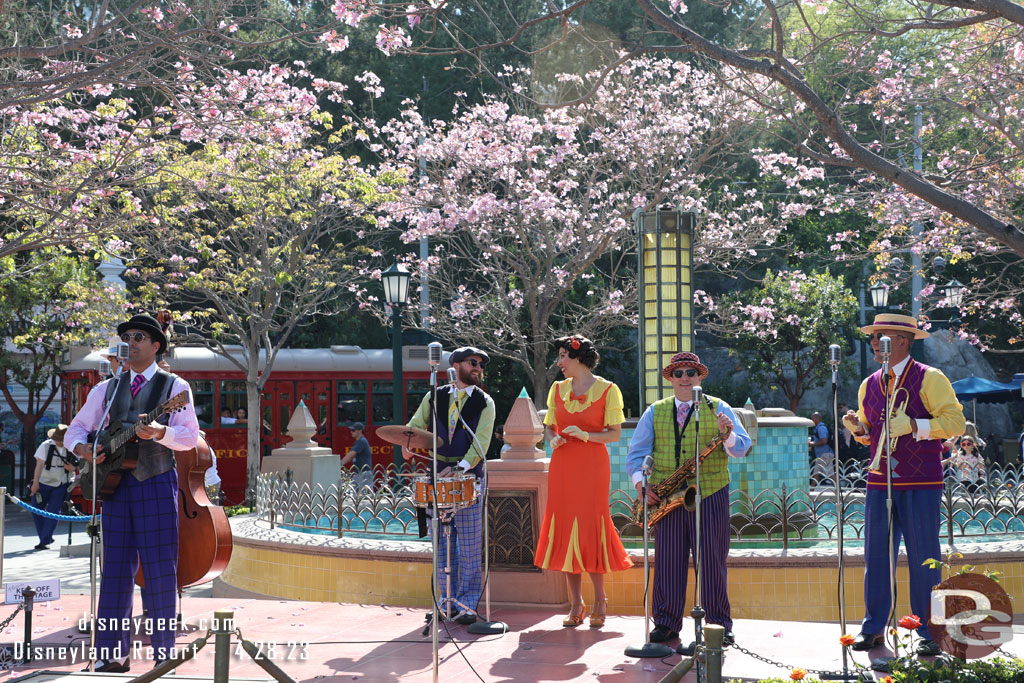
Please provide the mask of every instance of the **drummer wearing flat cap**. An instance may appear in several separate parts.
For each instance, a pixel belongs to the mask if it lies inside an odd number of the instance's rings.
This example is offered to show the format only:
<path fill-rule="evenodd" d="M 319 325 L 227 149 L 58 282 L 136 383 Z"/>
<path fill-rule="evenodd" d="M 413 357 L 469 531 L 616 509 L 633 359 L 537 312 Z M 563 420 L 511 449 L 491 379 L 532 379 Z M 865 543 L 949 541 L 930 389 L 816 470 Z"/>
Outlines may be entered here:
<path fill-rule="evenodd" d="M 438 477 L 450 476 L 456 467 L 473 474 L 480 480 L 482 476 L 483 461 L 494 430 L 495 410 L 493 399 L 481 388 L 485 368 L 490 359 L 487 353 L 475 347 L 465 346 L 450 353 L 449 362 L 456 371 L 456 382 L 437 389 L 437 411 L 432 411 L 432 393 L 426 394 L 408 426 L 428 430 L 438 434 Z M 438 574 L 443 577 L 450 568 L 453 596 L 459 609 L 456 619 L 459 623 L 470 624 L 477 620 L 476 608 L 482 594 L 482 507 L 479 496 L 475 503 L 456 512 L 451 537 L 452 568 L 447 567 L 447 549 L 444 535 L 438 539 Z M 450 596 L 445 595 L 447 581 L 441 579 L 442 601 Z M 411 451 L 403 450 L 406 461 L 415 456 Z"/>
<path fill-rule="evenodd" d="M 93 448 L 89 441 L 90 435 L 116 420 L 131 425 L 172 396 L 188 391 L 188 404 L 182 409 L 136 428 L 138 439 L 123 446 L 137 457 L 137 467 L 121 477 L 110 498 L 104 501 L 102 511 L 103 562 L 97 615 L 95 672 L 124 672 L 130 668 L 131 631 L 123 626 L 131 623 L 134 580 L 140 564 L 146 581 L 147 610 L 154 626 L 150 642 L 155 660 L 160 661 L 172 655 L 175 642 L 178 540 L 178 487 L 174 452 L 195 449 L 200 431 L 189 385 L 182 379 L 157 367 L 157 355 L 167 351 L 168 341 L 160 324 L 152 316 L 137 314 L 116 328 L 121 341 L 129 345 L 128 369 L 116 379 L 105 380 L 91 390 L 84 405 L 69 426 L 64 440 L 68 448 L 90 463 L 93 459 Z M 95 462 L 102 464 L 107 456 L 100 445 Z M 101 425 L 108 404 L 110 422 Z"/>
<path fill-rule="evenodd" d="M 925 365 L 909 357 L 913 341 L 929 337 L 913 316 L 885 312 L 876 316 L 873 323 L 860 330 L 869 336 L 876 363 L 881 363 L 880 340 L 884 335 L 891 339 L 890 372 L 887 380 L 880 369 L 863 381 L 859 390 L 859 411 L 848 411 L 842 420 L 857 441 L 870 447 L 873 458 L 869 468 L 865 498 L 865 572 L 864 591 L 865 613 L 860 632 L 851 647 L 865 651 L 881 645 L 891 607 L 889 563 L 889 517 L 887 511 L 887 460 L 892 442 L 892 539 L 897 550 L 902 536 L 906 543 L 910 585 L 909 596 L 912 613 L 922 616 L 917 653 L 925 655 L 939 655 L 939 648 L 928 632 L 931 588 L 941 581 L 941 570 L 923 565 L 928 558 L 942 558 L 939 537 L 940 504 L 943 491 L 942 453 L 944 440 L 964 433 L 965 421 L 961 406 L 948 379 L 939 369 Z M 886 404 L 891 405 L 889 445 L 884 437 Z"/>

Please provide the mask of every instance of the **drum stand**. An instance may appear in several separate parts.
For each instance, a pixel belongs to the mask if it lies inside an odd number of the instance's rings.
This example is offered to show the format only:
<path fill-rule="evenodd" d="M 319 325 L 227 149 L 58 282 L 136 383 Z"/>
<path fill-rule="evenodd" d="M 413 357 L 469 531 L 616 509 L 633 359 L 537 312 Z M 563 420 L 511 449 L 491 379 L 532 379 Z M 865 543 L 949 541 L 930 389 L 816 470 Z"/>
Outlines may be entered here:
<path fill-rule="evenodd" d="M 642 480 L 641 495 L 643 499 L 643 537 L 644 559 L 644 574 L 645 640 L 642 646 L 628 646 L 623 653 L 627 656 L 638 658 L 663 658 L 673 654 L 674 650 L 663 643 L 651 643 L 650 638 L 650 623 L 651 619 L 650 604 L 647 597 L 650 573 L 649 554 L 649 537 L 650 533 L 648 517 L 648 509 L 647 492 L 649 473 L 649 469 L 646 465 L 641 468 Z"/>

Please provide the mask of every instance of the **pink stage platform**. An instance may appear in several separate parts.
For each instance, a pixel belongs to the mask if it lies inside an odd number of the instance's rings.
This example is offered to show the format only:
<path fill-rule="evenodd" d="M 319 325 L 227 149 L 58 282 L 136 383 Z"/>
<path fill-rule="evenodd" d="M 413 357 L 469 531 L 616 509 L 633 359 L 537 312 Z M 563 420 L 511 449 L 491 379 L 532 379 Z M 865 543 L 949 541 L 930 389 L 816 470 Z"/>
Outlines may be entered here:
<path fill-rule="evenodd" d="M 179 648 L 203 634 L 217 609 L 234 610 L 237 627 L 245 639 L 273 645 L 274 661 L 297 681 L 423 682 L 432 680 L 432 649 L 430 635 L 422 636 L 424 611 L 389 606 L 246 599 L 186 598 L 184 608 L 188 632 L 179 634 Z M 476 681 L 498 682 L 585 681 L 654 683 L 660 680 L 681 658 L 674 654 L 665 661 L 632 659 L 623 654 L 625 647 L 643 642 L 643 618 L 610 616 L 604 629 L 568 629 L 561 627 L 562 614 L 536 610 L 496 610 L 493 616 L 509 624 L 510 632 L 500 636 L 473 636 L 462 626 L 451 624 L 441 631 L 439 680 L 448 683 Z M 738 644 L 760 655 L 806 669 L 840 669 L 839 625 L 814 623 L 740 620 L 733 626 Z M 41 669 L 75 671 L 84 665 L 80 660 L 89 636 L 78 633 L 77 623 L 88 607 L 89 596 L 69 595 L 54 603 L 37 604 L 33 619 L 33 648 L 71 648 L 63 653 L 53 650 L 53 657 L 0 673 L 0 677 L 20 677 Z M 788 679 L 790 670 L 770 665 L 732 648 L 725 655 L 723 679 L 755 680 L 772 677 Z M 271 679 L 239 647 L 231 659 L 231 679 Z M 180 675 L 213 676 L 214 652 L 212 641 L 195 659 L 179 667 Z M 21 642 L 24 622 L 20 613 L 3 633 L 3 643 Z M 141 674 L 152 667 L 142 649 L 132 663 L 132 674 Z M 1016 656 L 1024 656 L 1024 635 L 1003 648 Z M 857 652 L 857 662 L 867 665 L 869 658 Z M 870 654 L 880 656 L 888 653 L 881 648 Z M 683 680 L 696 680 L 692 672 Z M 683 628 L 693 629 L 689 620 Z M 857 633 L 855 622 L 849 631 Z"/>

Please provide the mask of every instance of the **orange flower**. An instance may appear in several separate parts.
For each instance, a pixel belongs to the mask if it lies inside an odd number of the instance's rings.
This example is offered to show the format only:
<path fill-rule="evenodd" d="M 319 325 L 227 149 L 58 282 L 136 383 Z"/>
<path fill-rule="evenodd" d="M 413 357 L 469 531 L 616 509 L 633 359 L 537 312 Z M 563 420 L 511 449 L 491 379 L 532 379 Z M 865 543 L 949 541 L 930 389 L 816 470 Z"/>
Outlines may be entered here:
<path fill-rule="evenodd" d="M 898 623 L 900 627 L 910 630 L 918 628 L 922 625 L 918 615 L 912 615 L 901 617 Z"/>
<path fill-rule="evenodd" d="M 891 676 L 886 676 L 881 679 L 881 683 L 893 683 L 893 680 Z"/>
<path fill-rule="evenodd" d="M 840 641 L 841 645 L 845 646 L 849 646 L 854 643 L 855 639 L 851 634 L 845 634 L 841 636 Z"/>
<path fill-rule="evenodd" d="M 790 678 L 797 681 L 802 680 L 806 674 L 806 670 L 801 668 L 795 668 L 791 671 Z"/>

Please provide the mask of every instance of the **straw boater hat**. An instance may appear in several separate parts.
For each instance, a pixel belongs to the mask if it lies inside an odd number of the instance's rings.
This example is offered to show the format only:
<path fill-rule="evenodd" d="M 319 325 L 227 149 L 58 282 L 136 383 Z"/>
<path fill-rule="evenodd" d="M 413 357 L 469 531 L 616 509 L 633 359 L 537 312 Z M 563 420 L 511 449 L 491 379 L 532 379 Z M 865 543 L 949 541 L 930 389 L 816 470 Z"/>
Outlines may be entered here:
<path fill-rule="evenodd" d="M 695 353 L 684 352 L 673 355 L 667 366 L 663 370 L 663 378 L 670 379 L 673 371 L 678 368 L 685 367 L 691 367 L 697 369 L 699 374 L 702 379 L 708 376 L 708 367 L 701 363 L 699 358 Z"/>
<path fill-rule="evenodd" d="M 63 442 L 68 426 L 64 424 L 60 424 L 55 428 L 48 430 L 47 434 L 47 438 L 57 441 Z"/>
<path fill-rule="evenodd" d="M 896 332 L 905 334 L 912 333 L 915 339 L 924 339 L 930 336 L 928 332 L 920 329 L 916 318 L 906 315 L 890 313 L 882 313 L 875 316 L 873 324 L 861 328 L 862 332 L 868 335 L 871 335 L 876 332 Z"/>

